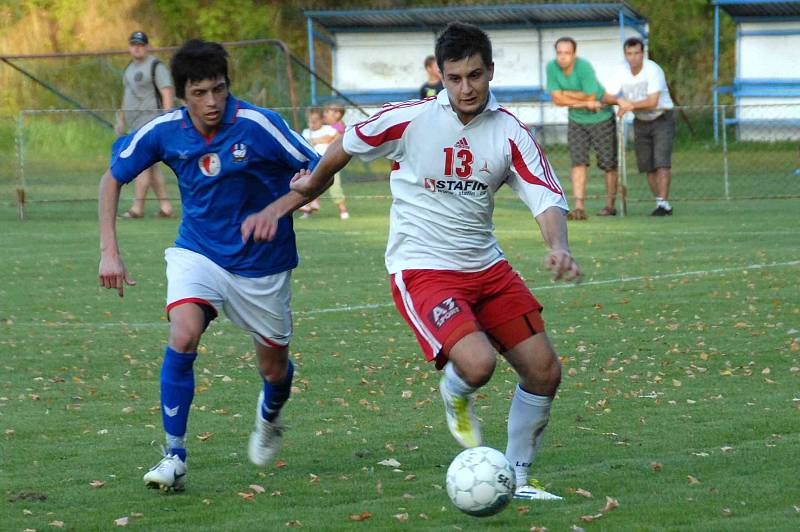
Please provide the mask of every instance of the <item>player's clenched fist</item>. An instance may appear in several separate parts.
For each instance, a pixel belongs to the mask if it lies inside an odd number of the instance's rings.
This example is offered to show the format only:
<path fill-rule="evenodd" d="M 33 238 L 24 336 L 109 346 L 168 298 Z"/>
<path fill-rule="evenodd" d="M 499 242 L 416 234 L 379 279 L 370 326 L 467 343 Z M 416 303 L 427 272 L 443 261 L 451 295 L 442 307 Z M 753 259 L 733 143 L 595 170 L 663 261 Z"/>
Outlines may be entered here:
<path fill-rule="evenodd" d="M 310 181 L 311 172 L 305 169 L 302 169 L 293 176 L 290 182 L 290 188 L 302 195 L 307 196 L 311 196 Z"/>
<path fill-rule="evenodd" d="M 574 280 L 580 282 L 582 273 L 578 264 L 566 250 L 553 250 L 544 258 L 544 265 L 545 269 L 550 270 L 554 273 L 554 280 L 564 279 L 568 281 Z"/>

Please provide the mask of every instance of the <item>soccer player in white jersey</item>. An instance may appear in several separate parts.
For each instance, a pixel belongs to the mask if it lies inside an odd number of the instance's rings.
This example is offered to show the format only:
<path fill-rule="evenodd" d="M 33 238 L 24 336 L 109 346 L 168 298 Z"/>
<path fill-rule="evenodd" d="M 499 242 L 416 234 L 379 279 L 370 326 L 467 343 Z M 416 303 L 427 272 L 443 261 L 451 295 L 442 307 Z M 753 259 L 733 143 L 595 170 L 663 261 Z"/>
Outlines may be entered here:
<path fill-rule="evenodd" d="M 268 464 L 280 448 L 282 436 L 281 410 L 290 394 L 294 366 L 287 356 L 291 335 L 290 276 L 298 261 L 291 216 L 283 216 L 287 204 L 290 212 L 307 200 L 289 189 L 290 180 L 298 170 L 312 168 L 319 158 L 313 148 L 276 113 L 239 100 L 229 93 L 227 54 L 220 44 L 190 39 L 177 52 L 170 63 L 177 95 L 186 102 L 186 107 L 161 115 L 114 143 L 110 167 L 100 180 L 99 215 L 101 237 L 100 286 L 116 289 L 122 298 L 125 284 L 135 284 L 123 263 L 117 240 L 115 222 L 121 186 L 158 161 L 163 161 L 175 171 L 181 192 L 182 219 L 176 244 L 165 252 L 168 282 L 166 308 L 171 326 L 160 377 L 162 419 L 166 436 L 165 457 L 143 476 L 147 486 L 182 490 L 186 480 L 186 431 L 194 390 L 193 366 L 201 336 L 220 310 L 254 338 L 262 389 L 258 398 L 255 428 L 250 437 L 248 457 L 260 467 Z"/>
<path fill-rule="evenodd" d="M 569 251 L 566 222 L 567 202 L 557 177 L 529 129 L 498 103 L 488 88 L 494 72 L 491 44 L 485 32 L 469 24 L 451 23 L 436 40 L 436 57 L 447 90 L 435 97 L 386 106 L 380 112 L 350 128 L 330 146 L 314 172 L 301 171 L 294 177 L 292 188 L 312 199 L 328 186 L 333 175 L 355 155 L 367 160 L 383 156 L 393 161 L 390 183 L 393 199 L 386 259 L 396 305 L 414 332 L 427 359 L 445 370 L 440 385 L 449 429 L 460 445 L 470 447 L 482 444 L 481 430 L 473 411 L 473 395 L 493 374 L 499 351 L 520 375 L 509 412 L 507 455 L 516 472 L 516 499 L 559 499 L 527 475 L 549 419 L 552 401 L 560 382 L 561 370 L 557 355 L 545 331 L 539 303 L 507 261 L 493 234 L 493 195 L 504 183 L 510 186 L 530 209 L 550 250 L 543 262 L 556 279 L 578 279 L 582 273 Z"/>

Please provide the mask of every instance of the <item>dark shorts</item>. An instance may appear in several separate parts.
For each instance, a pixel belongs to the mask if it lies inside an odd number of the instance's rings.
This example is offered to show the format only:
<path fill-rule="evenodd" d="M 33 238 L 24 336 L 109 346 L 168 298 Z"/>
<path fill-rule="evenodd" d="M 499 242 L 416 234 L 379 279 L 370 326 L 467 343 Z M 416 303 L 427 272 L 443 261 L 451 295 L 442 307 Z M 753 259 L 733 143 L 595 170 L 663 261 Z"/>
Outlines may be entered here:
<path fill-rule="evenodd" d="M 605 171 L 617 170 L 617 148 L 616 123 L 613 116 L 607 120 L 593 124 L 580 124 L 571 120 L 568 123 L 568 141 L 572 166 L 590 165 L 590 147 L 595 149 L 598 167 Z"/>
<path fill-rule="evenodd" d="M 671 168 L 671 160 L 673 140 L 675 132 L 674 112 L 670 110 L 665 112 L 653 121 L 634 120 L 634 141 L 637 164 L 639 172 L 652 172 L 659 168 Z"/>

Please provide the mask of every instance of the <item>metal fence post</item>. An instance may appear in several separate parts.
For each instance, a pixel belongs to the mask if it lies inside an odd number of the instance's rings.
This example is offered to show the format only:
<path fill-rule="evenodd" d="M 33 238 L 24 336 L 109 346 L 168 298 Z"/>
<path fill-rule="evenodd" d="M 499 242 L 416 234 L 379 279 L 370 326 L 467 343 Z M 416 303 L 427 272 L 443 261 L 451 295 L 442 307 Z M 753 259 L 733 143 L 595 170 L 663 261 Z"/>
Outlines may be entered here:
<path fill-rule="evenodd" d="M 726 109 L 726 104 L 719 107 L 720 118 L 719 122 L 721 126 L 722 139 L 723 159 L 724 196 L 726 200 L 730 200 L 729 164 L 728 161 L 727 128 L 725 121 Z"/>
<path fill-rule="evenodd" d="M 15 141 L 15 147 L 18 161 L 17 168 L 18 185 L 16 190 L 18 218 L 23 221 L 25 214 L 24 210 L 25 206 L 25 194 L 24 159 L 24 150 L 22 137 L 23 131 L 24 111 L 20 111 L 18 115 L 17 124 L 17 129 Z"/>

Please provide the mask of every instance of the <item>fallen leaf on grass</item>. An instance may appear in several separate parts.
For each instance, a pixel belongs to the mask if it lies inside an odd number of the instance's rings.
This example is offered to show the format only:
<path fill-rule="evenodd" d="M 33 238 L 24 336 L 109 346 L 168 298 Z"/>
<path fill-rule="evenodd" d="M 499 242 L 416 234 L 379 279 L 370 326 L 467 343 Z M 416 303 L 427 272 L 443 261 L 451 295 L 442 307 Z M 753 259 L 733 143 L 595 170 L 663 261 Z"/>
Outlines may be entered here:
<path fill-rule="evenodd" d="M 129 522 L 129 518 L 126 516 L 127 517 L 122 517 L 114 520 L 114 524 L 115 526 L 122 527 L 127 526 Z"/>
<path fill-rule="evenodd" d="M 364 521 L 370 518 L 372 513 L 365 511 L 359 514 L 353 514 L 349 515 L 348 520 L 353 521 L 359 522 Z"/>
<path fill-rule="evenodd" d="M 546 527 L 542 527 L 534 525 L 529 530 L 529 532 L 548 532 L 548 530 Z"/>
<path fill-rule="evenodd" d="M 722 512 L 725 517 L 730 517 L 732 514 L 733 513 L 731 509 L 729 508 L 723 508 Z"/>
<path fill-rule="evenodd" d="M 404 477 L 405 482 L 406 481 L 416 480 L 416 475 L 412 474 L 409 474 Z"/>
<path fill-rule="evenodd" d="M 64 526 L 64 522 L 59 520 L 54 520 L 49 523 L 48 522 L 49 526 L 57 528 L 63 528 Z"/>
<path fill-rule="evenodd" d="M 287 464 L 285 461 L 281 460 L 277 460 L 275 463 L 275 467 L 278 468 L 283 468 L 287 466 Z"/>
<path fill-rule="evenodd" d="M 290 527 L 301 527 L 302 525 L 302 523 L 298 520 L 290 520 L 285 523 L 285 526 Z"/>
<path fill-rule="evenodd" d="M 407 522 L 409 518 L 409 514 L 406 512 L 402 513 L 396 514 L 393 517 L 399 522 L 404 523 L 402 522 Z"/>
<path fill-rule="evenodd" d="M 608 496 L 606 496 L 606 504 L 604 507 L 601 511 L 603 513 L 607 513 L 614 509 L 619 507 L 619 503 L 618 500 Z"/>
<path fill-rule="evenodd" d="M 580 520 L 584 522 L 591 522 L 603 517 L 603 513 L 595 513 L 597 514 L 589 515 L 584 515 L 579 517 Z"/>
<path fill-rule="evenodd" d="M 662 464 L 658 462 L 651 462 L 650 465 L 652 469 L 656 472 L 658 472 L 662 471 Z"/>
<path fill-rule="evenodd" d="M 254 484 L 252 484 L 248 487 L 256 493 L 259 494 L 265 493 L 265 488 L 260 485 Z"/>
<path fill-rule="evenodd" d="M 237 495 L 243 499 L 243 500 L 250 501 L 254 501 L 255 497 L 253 493 L 249 492 L 237 492 Z"/>
<path fill-rule="evenodd" d="M 393 458 L 389 458 L 391 459 L 385 459 L 378 462 L 379 465 L 384 465 L 384 466 L 396 468 L 400 466 L 401 464 L 400 462 Z"/>
<path fill-rule="evenodd" d="M 591 498 L 593 497 L 592 493 L 582 488 L 569 488 L 567 491 L 570 493 L 574 493 L 582 496 L 587 498 Z"/>
<path fill-rule="evenodd" d="M 132 512 L 130 516 L 131 517 L 135 518 L 139 518 L 143 517 L 144 514 L 140 512 Z"/>
<path fill-rule="evenodd" d="M 695 477 L 691 475 L 687 475 L 687 477 L 689 485 L 693 485 L 700 484 L 700 481 Z"/>
<path fill-rule="evenodd" d="M 23 509 L 23 515 L 28 516 L 32 516 L 33 514 L 33 512 L 31 510 L 27 509 Z"/>
<path fill-rule="evenodd" d="M 199 434 L 198 433 L 197 438 L 201 441 L 207 441 L 214 434 L 211 432 L 203 432 Z"/>
<path fill-rule="evenodd" d="M 516 508 L 516 510 L 519 515 L 523 515 L 527 513 L 529 513 L 530 509 L 528 506 L 521 506 Z"/>
<path fill-rule="evenodd" d="M 89 482 L 89 485 L 93 487 L 94 488 L 102 488 L 105 484 L 105 482 L 100 480 L 93 480 Z"/>

